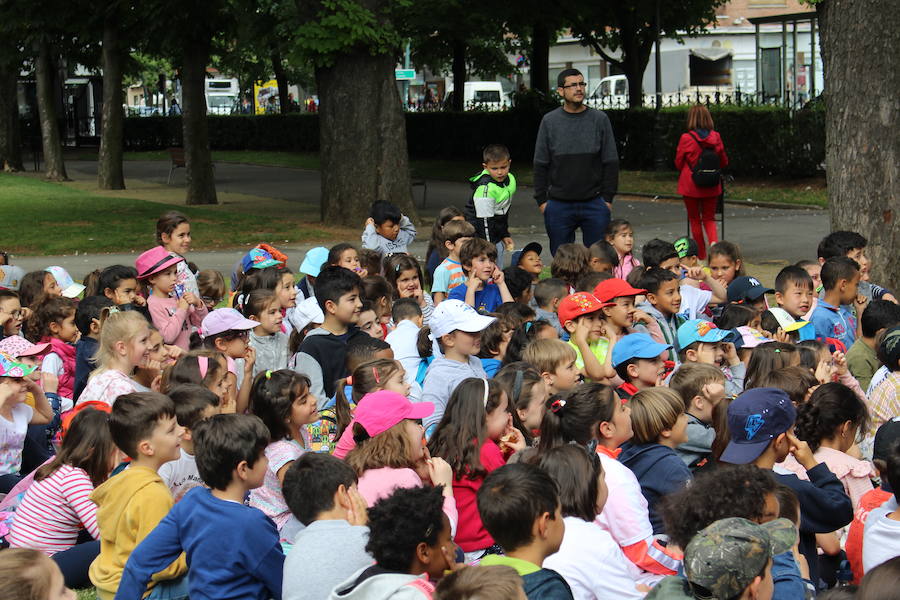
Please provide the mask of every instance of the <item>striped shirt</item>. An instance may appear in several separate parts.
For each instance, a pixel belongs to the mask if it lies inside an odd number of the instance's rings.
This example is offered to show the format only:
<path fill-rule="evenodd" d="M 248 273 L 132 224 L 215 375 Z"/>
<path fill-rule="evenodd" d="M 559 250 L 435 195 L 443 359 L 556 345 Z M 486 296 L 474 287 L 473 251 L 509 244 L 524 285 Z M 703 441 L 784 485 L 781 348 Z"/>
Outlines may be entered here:
<path fill-rule="evenodd" d="M 869 430 L 866 437 L 873 438 L 878 429 L 882 424 L 900 414 L 900 372 L 891 372 L 869 394 L 868 406 L 870 415 Z"/>
<path fill-rule="evenodd" d="M 82 469 L 64 464 L 44 480 L 36 481 L 30 486 L 17 510 L 7 539 L 11 547 L 28 548 L 41 551 L 49 556 L 75 546 L 80 530 L 85 528 L 94 539 L 99 539 L 99 531 L 96 519 L 97 506 L 88 498 L 94 487 L 87 473 Z"/>
<path fill-rule="evenodd" d="M 441 292 L 446 293 L 465 282 L 465 274 L 459 262 L 446 258 L 438 267 L 434 273 L 431 293 Z"/>

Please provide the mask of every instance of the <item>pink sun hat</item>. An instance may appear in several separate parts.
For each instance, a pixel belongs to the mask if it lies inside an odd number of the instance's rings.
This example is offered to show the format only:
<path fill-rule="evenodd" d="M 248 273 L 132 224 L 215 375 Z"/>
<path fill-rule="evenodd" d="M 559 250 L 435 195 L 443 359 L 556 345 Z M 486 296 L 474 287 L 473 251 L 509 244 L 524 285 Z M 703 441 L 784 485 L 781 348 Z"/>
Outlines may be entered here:
<path fill-rule="evenodd" d="M 157 246 L 144 252 L 136 259 L 135 266 L 138 273 L 138 279 L 145 279 L 183 261 L 183 257 L 174 256 L 161 246 Z"/>
<path fill-rule="evenodd" d="M 33 344 L 22 337 L 17 335 L 13 335 L 0 340 L 0 352 L 7 354 L 15 358 L 34 356 L 40 355 L 49 349 L 50 343 Z"/>

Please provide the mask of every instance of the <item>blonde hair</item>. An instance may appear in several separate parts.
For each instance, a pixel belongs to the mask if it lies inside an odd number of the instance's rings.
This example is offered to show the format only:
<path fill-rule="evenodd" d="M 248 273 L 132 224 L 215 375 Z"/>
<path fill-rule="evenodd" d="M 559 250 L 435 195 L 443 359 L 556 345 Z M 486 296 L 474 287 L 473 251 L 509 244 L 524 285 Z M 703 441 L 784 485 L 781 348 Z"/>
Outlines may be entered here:
<path fill-rule="evenodd" d="M 53 561 L 42 552 L 30 549 L 11 548 L 0 551 L 0 598 L 17 598 L 21 600 L 46 600 L 50 594 L 51 577 L 53 565 Z"/>
<path fill-rule="evenodd" d="M 668 386 L 681 396 L 686 411 L 690 406 L 694 397 L 701 395 L 704 387 L 708 384 L 717 382 L 725 384 L 725 377 L 721 370 L 713 365 L 695 362 L 689 362 L 681 365 L 672 376 Z"/>
<path fill-rule="evenodd" d="M 479 566 L 475 568 L 464 568 L 454 572 L 441 579 L 435 591 L 434 600 L 477 600 L 488 598 L 495 600 L 517 600 L 522 597 L 523 589 L 522 579 L 512 567 L 501 565 Z"/>
<path fill-rule="evenodd" d="M 356 447 L 347 454 L 345 460 L 360 476 L 367 470 L 387 467 L 392 468 L 413 468 L 411 456 L 414 449 L 405 431 L 405 425 L 403 420 L 375 437 L 369 437 L 366 431 L 359 423 L 354 423 L 352 432 Z"/>
<path fill-rule="evenodd" d="M 541 339 L 532 341 L 528 344 L 522 354 L 522 360 L 534 367 L 540 373 L 554 373 L 558 367 L 564 363 L 574 361 L 578 358 L 575 351 L 569 344 L 558 339 Z"/>
<path fill-rule="evenodd" d="M 681 414 L 685 412 L 684 403 L 679 395 L 674 390 L 664 387 L 654 387 L 640 391 L 632 397 L 630 401 L 633 434 L 632 443 L 641 444 L 657 442 L 662 432 L 673 428 Z"/>
<path fill-rule="evenodd" d="M 98 370 L 106 369 L 116 357 L 115 345 L 119 342 L 130 342 L 150 326 L 147 321 L 138 311 L 121 311 L 113 312 L 107 308 L 101 311 L 101 328 L 99 340 L 96 352 L 93 358 Z"/>

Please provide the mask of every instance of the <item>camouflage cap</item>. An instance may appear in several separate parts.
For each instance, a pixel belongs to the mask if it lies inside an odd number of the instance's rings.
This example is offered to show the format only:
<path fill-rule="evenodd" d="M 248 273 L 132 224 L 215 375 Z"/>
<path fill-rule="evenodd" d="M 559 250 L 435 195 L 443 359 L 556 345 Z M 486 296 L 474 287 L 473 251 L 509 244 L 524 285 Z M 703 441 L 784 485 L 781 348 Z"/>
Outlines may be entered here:
<path fill-rule="evenodd" d="M 761 573 L 769 560 L 773 556 L 790 550 L 797 540 L 797 529 L 788 519 L 779 519 L 760 525 L 742 518 L 728 518 L 716 521 L 697 534 L 686 547 L 683 566 L 686 576 L 691 585 L 694 596 L 701 599 L 729 599 L 740 595 L 757 575 Z"/>

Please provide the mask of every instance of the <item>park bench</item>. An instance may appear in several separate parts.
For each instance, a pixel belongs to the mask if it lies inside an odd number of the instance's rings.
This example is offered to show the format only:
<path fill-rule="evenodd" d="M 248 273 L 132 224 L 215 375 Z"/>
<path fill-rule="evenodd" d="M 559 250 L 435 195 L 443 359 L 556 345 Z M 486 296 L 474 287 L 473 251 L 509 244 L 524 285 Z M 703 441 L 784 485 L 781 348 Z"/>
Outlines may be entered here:
<path fill-rule="evenodd" d="M 183 147 L 171 147 L 167 149 L 170 157 L 170 168 L 167 180 L 167 185 L 170 185 L 174 171 L 179 168 L 186 168 L 185 157 L 185 152 Z M 212 163 L 213 172 L 215 172 L 215 163 Z"/>

